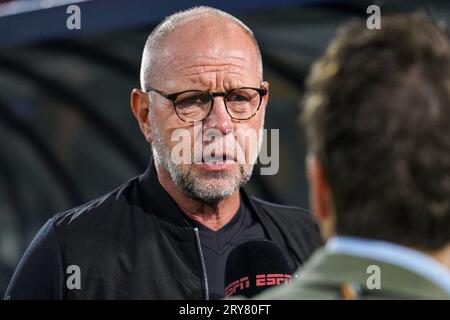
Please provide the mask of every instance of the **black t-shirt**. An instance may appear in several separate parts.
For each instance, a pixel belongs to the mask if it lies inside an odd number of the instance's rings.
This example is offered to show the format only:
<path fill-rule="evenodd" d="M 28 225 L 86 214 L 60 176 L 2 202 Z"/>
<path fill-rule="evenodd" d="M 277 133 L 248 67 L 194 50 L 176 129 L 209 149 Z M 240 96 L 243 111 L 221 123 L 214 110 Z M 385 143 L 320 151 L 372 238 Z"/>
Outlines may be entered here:
<path fill-rule="evenodd" d="M 252 240 L 269 240 L 262 226 L 251 211 L 241 196 L 241 201 L 240 206 L 236 214 L 229 223 L 224 226 L 218 231 L 214 231 L 206 227 L 195 221 L 190 220 L 191 224 L 198 227 L 200 236 L 201 245 L 205 261 L 210 295 L 210 299 L 219 299 L 224 298 L 224 277 L 226 261 L 231 251 L 240 244 Z"/>

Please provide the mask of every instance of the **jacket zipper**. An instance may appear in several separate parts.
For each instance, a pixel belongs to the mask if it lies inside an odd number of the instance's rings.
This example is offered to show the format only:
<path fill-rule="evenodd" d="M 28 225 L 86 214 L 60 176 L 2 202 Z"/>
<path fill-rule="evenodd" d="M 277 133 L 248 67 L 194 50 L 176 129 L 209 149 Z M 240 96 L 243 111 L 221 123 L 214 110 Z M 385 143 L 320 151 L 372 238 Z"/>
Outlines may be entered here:
<path fill-rule="evenodd" d="M 195 234 L 197 247 L 199 252 L 203 278 L 204 286 L 204 294 L 205 300 L 209 300 L 209 292 L 208 279 L 206 270 L 206 266 L 201 245 L 200 239 L 199 232 L 197 227 L 194 228 L 194 232 Z"/>

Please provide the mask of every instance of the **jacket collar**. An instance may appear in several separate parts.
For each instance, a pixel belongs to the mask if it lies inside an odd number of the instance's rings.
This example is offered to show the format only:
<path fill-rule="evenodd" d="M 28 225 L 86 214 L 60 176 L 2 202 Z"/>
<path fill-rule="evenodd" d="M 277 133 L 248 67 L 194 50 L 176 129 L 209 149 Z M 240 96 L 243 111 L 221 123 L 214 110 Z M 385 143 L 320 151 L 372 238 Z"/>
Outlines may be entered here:
<path fill-rule="evenodd" d="M 143 200 L 148 211 L 152 211 L 161 218 L 177 226 L 186 227 L 190 226 L 184 214 L 173 199 L 161 185 L 158 179 L 153 159 L 151 158 L 148 166 L 144 173 L 139 176 L 139 187 L 143 195 Z"/>
<path fill-rule="evenodd" d="M 188 237 L 183 230 L 187 229 L 191 230 L 192 226 L 187 220 L 185 215 L 165 189 L 161 185 L 158 179 L 153 159 L 150 159 L 149 165 L 144 173 L 139 176 L 139 187 L 142 192 L 144 204 L 147 212 L 152 212 L 161 219 L 166 221 L 175 228 L 170 227 L 171 231 L 179 238 L 183 238 Z M 290 242 L 280 230 L 281 227 L 278 225 L 276 215 L 271 215 L 262 208 L 261 205 L 248 195 L 244 188 L 240 188 L 241 200 L 248 205 L 248 209 L 257 217 L 267 234 L 269 239 L 277 244 L 285 254 L 292 269 L 296 268 L 301 260 L 297 255 L 295 262 L 291 255 L 296 252 L 292 248 L 292 244 L 287 245 Z"/>

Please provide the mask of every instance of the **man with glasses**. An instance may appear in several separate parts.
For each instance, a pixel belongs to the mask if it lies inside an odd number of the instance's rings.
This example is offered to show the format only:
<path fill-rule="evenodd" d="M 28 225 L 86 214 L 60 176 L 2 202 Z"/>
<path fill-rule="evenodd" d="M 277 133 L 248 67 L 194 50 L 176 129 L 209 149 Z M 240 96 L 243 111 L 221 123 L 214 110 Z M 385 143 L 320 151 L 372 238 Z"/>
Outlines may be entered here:
<path fill-rule="evenodd" d="M 262 141 L 260 132 L 263 127 L 265 111 L 269 96 L 269 84 L 263 80 L 261 55 L 252 31 L 240 21 L 227 13 L 207 7 L 197 7 L 168 17 L 152 31 L 145 45 L 141 69 L 141 89 L 134 89 L 131 95 L 131 107 L 145 138 L 151 145 L 153 156 L 145 173 L 97 200 L 56 216 L 45 225 L 24 256 L 11 282 L 5 298 L 127 299 L 215 299 L 224 297 L 224 268 L 228 253 L 241 243 L 251 240 L 271 240 L 282 250 L 292 270 L 300 266 L 320 243 L 318 229 L 308 213 L 298 208 L 276 205 L 248 196 L 242 188 L 249 181 Z M 247 132 L 257 132 L 253 143 L 246 143 Z M 186 145 L 181 153 L 174 152 L 181 143 Z"/>

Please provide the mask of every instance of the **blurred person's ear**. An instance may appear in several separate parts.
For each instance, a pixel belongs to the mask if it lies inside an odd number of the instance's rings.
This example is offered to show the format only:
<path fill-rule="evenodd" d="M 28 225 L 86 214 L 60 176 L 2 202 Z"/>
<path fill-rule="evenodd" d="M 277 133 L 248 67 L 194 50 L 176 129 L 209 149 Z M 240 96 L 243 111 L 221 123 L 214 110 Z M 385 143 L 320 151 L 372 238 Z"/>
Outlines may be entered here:
<path fill-rule="evenodd" d="M 430 255 L 436 260 L 445 266 L 450 270 L 450 243 L 447 243 L 444 247 L 438 250 L 434 251 L 426 251 L 426 253 Z"/>
<path fill-rule="evenodd" d="M 141 130 L 146 140 L 150 143 L 152 142 L 152 136 L 149 119 L 149 103 L 150 105 L 149 99 L 147 93 L 144 92 L 138 89 L 133 89 L 131 93 L 131 108 L 133 113 L 139 124 Z"/>
<path fill-rule="evenodd" d="M 316 155 L 310 153 L 307 156 L 306 166 L 309 189 L 309 198 L 310 206 L 316 219 L 320 226 L 322 237 L 326 240 L 335 234 L 335 215 L 333 211 L 333 200 L 328 181 L 325 174 L 324 169 L 320 161 Z"/>

